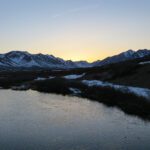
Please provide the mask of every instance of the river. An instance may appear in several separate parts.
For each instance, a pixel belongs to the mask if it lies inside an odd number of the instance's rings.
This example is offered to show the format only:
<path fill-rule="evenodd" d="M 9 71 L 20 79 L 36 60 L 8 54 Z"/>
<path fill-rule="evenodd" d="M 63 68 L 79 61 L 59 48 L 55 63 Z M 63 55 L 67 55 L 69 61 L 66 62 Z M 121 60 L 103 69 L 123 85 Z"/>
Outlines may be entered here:
<path fill-rule="evenodd" d="M 100 103 L 88 100 L 75 97 L 64 96 L 51 94 L 45 94 L 34 91 L 24 91 L 0 90 L 0 149 L 3 150 L 135 150 L 150 150 L 150 122 L 146 122 L 136 117 L 127 115 L 118 109 L 114 108 L 107 107 Z"/>

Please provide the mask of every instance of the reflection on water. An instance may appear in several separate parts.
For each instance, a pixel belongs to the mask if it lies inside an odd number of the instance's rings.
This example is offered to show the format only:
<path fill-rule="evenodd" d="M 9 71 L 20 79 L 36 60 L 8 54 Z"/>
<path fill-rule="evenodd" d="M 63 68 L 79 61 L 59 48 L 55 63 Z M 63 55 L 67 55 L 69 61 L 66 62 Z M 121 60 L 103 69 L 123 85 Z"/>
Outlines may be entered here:
<path fill-rule="evenodd" d="M 5 150 L 104 150 L 114 150 L 119 149 L 120 150 L 134 149 L 138 150 L 145 149 L 143 150 L 150 149 L 150 123 L 147 123 L 135 117 L 127 116 L 122 112 L 117 109 L 113 108 L 108 108 L 103 105 L 99 103 L 87 100 L 74 97 L 66 97 L 57 95 L 45 94 L 40 93 L 32 91 L 23 92 L 19 92 L 8 90 L 1 90 L 0 93 L 0 149 Z"/>

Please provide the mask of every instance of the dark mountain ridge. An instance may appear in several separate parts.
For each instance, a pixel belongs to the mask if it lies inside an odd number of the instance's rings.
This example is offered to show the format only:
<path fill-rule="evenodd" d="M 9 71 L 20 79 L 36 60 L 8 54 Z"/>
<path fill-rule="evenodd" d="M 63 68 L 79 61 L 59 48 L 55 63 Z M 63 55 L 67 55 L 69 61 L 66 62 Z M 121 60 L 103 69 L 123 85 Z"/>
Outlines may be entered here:
<path fill-rule="evenodd" d="M 146 56 L 150 55 L 150 50 L 144 49 L 136 51 L 130 50 L 127 51 L 111 57 L 106 58 L 103 60 L 99 60 L 92 63 L 89 63 L 85 61 L 74 61 L 68 60 L 66 61 L 60 58 L 56 57 L 52 55 L 38 54 L 30 54 L 29 52 L 23 51 L 12 51 L 5 54 L 0 54 L 0 68 L 11 69 L 31 69 L 35 68 L 46 69 L 62 69 L 81 68 L 86 68 L 91 67 L 102 66 L 106 65 L 120 62 L 128 60 L 134 60 L 132 59 L 142 58 Z"/>

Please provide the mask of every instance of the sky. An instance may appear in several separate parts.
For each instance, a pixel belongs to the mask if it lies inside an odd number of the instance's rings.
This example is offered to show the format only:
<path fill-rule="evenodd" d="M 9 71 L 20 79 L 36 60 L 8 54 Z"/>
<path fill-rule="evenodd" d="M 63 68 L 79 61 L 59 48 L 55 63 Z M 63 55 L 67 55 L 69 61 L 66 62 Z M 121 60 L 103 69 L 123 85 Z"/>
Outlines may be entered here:
<path fill-rule="evenodd" d="M 12 50 L 20 50 L 27 51 L 31 53 L 36 53 L 51 54 L 64 59 L 93 61 L 98 59 L 102 59 L 124 51 L 130 49 L 136 50 L 145 48 L 150 49 L 150 0 L 0 0 L 0 53 L 5 53 Z"/>

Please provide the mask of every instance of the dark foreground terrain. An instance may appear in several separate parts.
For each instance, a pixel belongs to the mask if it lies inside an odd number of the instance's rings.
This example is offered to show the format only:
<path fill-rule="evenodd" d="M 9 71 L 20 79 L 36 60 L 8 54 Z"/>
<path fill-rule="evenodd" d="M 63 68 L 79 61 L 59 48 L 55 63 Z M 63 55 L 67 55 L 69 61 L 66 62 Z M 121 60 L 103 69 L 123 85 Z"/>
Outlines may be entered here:
<path fill-rule="evenodd" d="M 130 92 L 123 92 L 110 86 L 89 86 L 83 83 L 84 80 L 89 81 L 93 81 L 93 80 L 106 82 L 112 83 L 118 85 L 123 85 L 143 88 L 150 89 L 150 78 L 149 80 L 150 72 L 150 68 L 149 57 L 145 57 L 145 58 L 113 64 L 100 67 L 88 68 L 73 69 L 67 70 L 30 70 L 24 71 L 26 70 L 16 71 L 0 71 L 0 87 L 5 89 L 22 90 L 26 90 L 31 89 L 36 90 L 40 92 L 54 93 L 66 95 L 73 95 L 81 97 L 89 98 L 89 99 L 101 102 L 109 106 L 115 106 L 119 108 L 125 112 L 132 115 L 136 115 L 146 120 L 150 120 L 150 102 L 149 98 L 143 97 Z M 78 77 L 69 78 L 71 77 L 66 78 L 64 77 L 69 75 L 73 75 Z"/>

